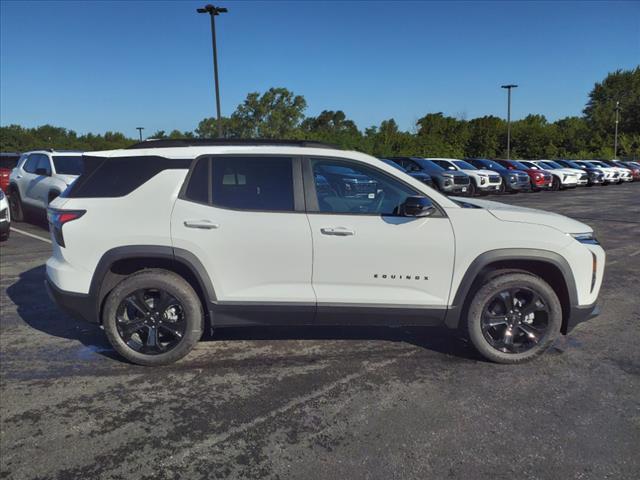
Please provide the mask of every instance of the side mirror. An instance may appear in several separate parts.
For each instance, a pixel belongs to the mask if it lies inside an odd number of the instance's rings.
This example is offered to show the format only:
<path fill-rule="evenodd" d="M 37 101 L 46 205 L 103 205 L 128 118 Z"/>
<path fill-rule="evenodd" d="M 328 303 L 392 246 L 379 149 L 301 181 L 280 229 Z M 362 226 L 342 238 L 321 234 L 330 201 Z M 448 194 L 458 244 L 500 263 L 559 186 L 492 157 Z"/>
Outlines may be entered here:
<path fill-rule="evenodd" d="M 50 174 L 46 168 L 36 168 L 35 173 L 36 175 L 43 176 L 49 176 Z"/>
<path fill-rule="evenodd" d="M 430 199 L 423 196 L 409 196 L 400 207 L 400 213 L 402 216 L 413 217 L 424 217 L 431 216 L 436 210 Z"/>

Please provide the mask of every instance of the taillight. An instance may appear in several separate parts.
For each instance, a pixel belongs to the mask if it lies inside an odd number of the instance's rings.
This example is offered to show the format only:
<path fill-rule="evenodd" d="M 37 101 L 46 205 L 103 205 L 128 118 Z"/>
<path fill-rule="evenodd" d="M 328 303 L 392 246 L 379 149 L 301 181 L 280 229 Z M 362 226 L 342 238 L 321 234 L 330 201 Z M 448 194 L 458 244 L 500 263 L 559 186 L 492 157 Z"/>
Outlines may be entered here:
<path fill-rule="evenodd" d="M 65 244 L 62 229 L 64 225 L 83 216 L 87 212 L 84 210 L 61 210 L 50 208 L 47 211 L 47 216 L 50 227 L 56 241 L 61 247 L 65 247 Z"/>

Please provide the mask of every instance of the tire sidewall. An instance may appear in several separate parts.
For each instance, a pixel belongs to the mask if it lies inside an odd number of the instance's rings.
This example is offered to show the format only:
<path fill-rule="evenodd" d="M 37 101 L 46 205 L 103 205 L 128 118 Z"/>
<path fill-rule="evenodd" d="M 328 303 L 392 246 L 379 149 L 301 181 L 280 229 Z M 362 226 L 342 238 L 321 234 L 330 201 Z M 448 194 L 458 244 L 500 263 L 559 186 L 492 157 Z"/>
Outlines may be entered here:
<path fill-rule="evenodd" d="M 128 360 L 134 363 L 147 366 L 157 366 L 172 363 L 186 356 L 202 336 L 204 325 L 204 317 L 202 307 L 199 298 L 191 286 L 181 277 L 169 271 L 157 270 L 148 270 L 133 275 L 119 283 L 109 294 L 105 303 L 102 316 L 103 324 L 107 337 L 115 350 Z M 137 352 L 127 345 L 118 333 L 116 323 L 116 312 L 122 300 L 135 291 L 141 289 L 151 289 L 153 288 L 162 289 L 175 297 L 181 304 L 183 308 L 187 325 L 184 336 L 176 346 L 168 352 L 155 355 L 148 355 Z"/>
<path fill-rule="evenodd" d="M 499 276 L 490 280 L 477 291 L 469 307 L 467 317 L 467 332 L 471 341 L 481 355 L 489 360 L 500 363 L 520 363 L 531 359 L 541 354 L 548 349 L 559 335 L 562 323 L 562 310 L 560 302 L 555 292 L 545 281 L 534 275 L 523 273 L 513 273 Z M 490 345 L 484 337 L 481 328 L 481 316 L 486 302 L 503 289 L 521 287 L 531 289 L 540 295 L 549 308 L 549 324 L 547 330 L 538 345 L 523 353 L 511 354 L 501 352 Z"/>

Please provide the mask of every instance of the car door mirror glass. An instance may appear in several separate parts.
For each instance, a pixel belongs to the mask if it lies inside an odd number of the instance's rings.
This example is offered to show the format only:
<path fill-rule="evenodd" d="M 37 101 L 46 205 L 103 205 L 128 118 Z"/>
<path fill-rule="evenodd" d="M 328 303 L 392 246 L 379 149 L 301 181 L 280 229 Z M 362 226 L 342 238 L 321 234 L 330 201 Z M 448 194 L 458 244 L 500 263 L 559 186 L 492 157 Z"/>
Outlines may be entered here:
<path fill-rule="evenodd" d="M 409 196 L 401 206 L 400 213 L 402 216 L 413 217 L 422 217 L 431 216 L 436 210 L 433 204 L 429 198 L 422 196 Z"/>
<path fill-rule="evenodd" d="M 36 175 L 43 176 L 48 176 L 50 175 L 49 171 L 45 168 L 36 168 L 35 173 Z"/>

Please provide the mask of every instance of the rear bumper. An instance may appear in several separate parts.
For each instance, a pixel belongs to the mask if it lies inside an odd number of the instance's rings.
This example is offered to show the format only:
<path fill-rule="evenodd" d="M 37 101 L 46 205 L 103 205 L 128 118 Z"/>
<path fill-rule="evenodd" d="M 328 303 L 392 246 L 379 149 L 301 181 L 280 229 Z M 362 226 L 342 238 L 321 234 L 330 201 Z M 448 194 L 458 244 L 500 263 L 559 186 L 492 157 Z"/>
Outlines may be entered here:
<path fill-rule="evenodd" d="M 78 319 L 97 324 L 99 321 L 95 300 L 91 295 L 61 290 L 47 277 L 45 280 L 45 287 L 49 296 L 61 310 L 73 317 Z"/>
<path fill-rule="evenodd" d="M 601 313 L 601 307 L 597 302 L 587 306 L 572 306 L 571 311 L 566 323 L 563 328 L 562 333 L 566 334 L 570 332 L 579 324 L 596 317 Z"/>

